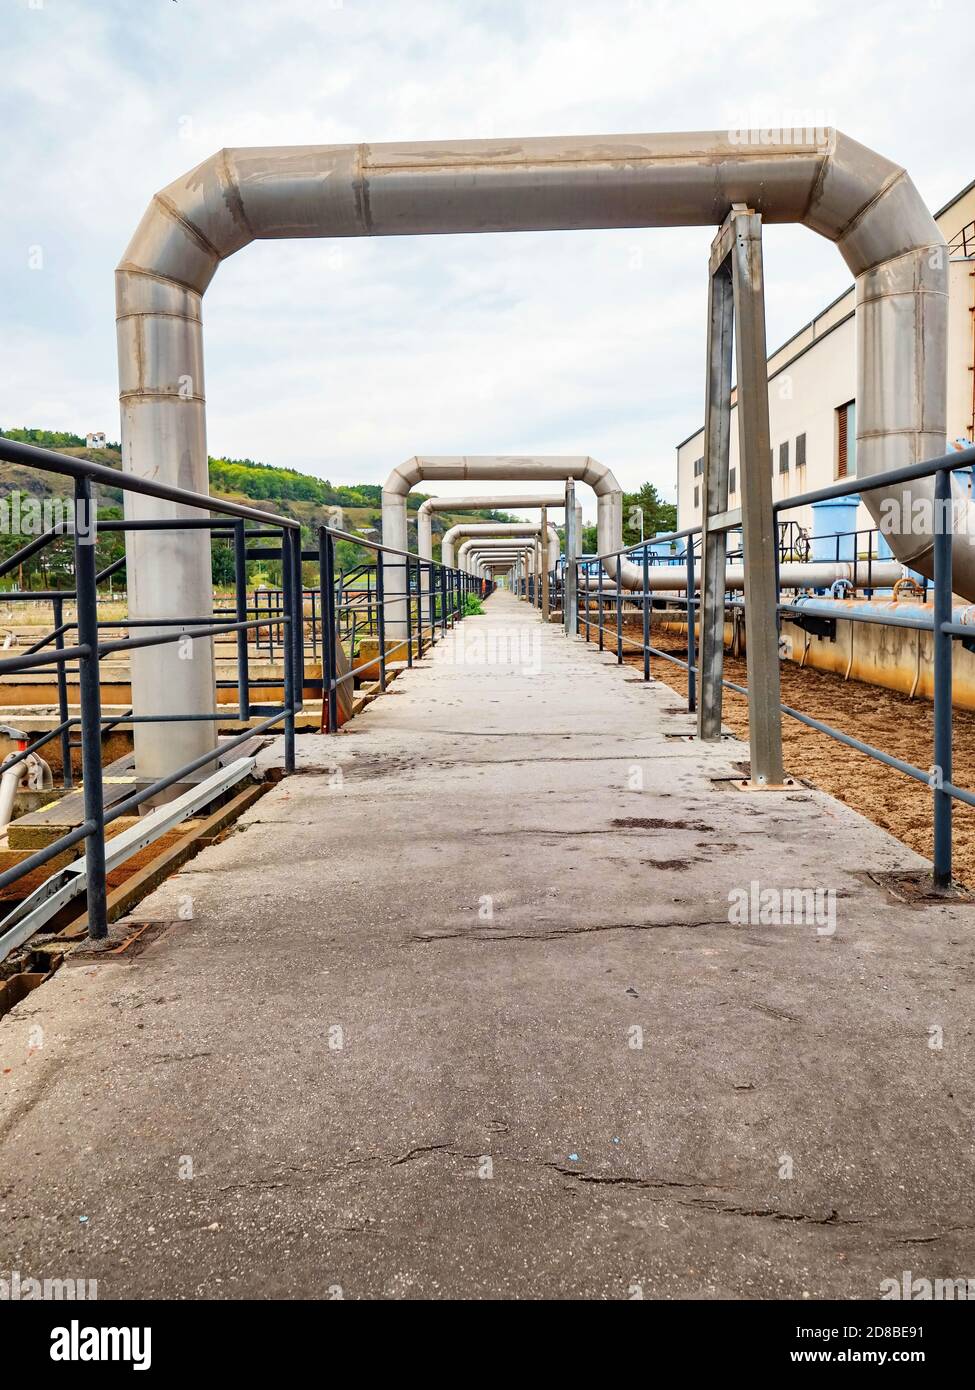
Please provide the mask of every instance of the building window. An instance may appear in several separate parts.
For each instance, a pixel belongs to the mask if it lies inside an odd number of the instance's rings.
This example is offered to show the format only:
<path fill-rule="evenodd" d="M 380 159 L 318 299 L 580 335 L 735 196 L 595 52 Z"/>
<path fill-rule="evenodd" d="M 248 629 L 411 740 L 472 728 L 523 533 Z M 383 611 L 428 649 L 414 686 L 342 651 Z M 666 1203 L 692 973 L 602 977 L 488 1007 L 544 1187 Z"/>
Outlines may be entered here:
<path fill-rule="evenodd" d="M 728 480 L 729 497 L 735 494 L 737 489 L 737 483 L 736 468 L 733 467 L 729 469 Z"/>
<path fill-rule="evenodd" d="M 703 457 L 694 460 L 693 473 L 695 477 L 702 476 L 704 469 L 704 462 Z"/>
<path fill-rule="evenodd" d="M 699 486 L 694 486 L 694 506 L 696 509 L 699 505 L 700 495 L 700 490 Z"/>
<path fill-rule="evenodd" d="M 804 433 L 796 437 L 795 461 L 797 469 L 805 468 L 806 462 L 806 434 Z"/>
<path fill-rule="evenodd" d="M 856 476 L 856 408 L 855 401 L 850 401 L 836 410 L 836 475 L 838 479 Z"/>
<path fill-rule="evenodd" d="M 788 473 L 789 469 L 789 444 L 787 440 L 780 444 L 779 453 L 779 473 L 782 474 Z"/>

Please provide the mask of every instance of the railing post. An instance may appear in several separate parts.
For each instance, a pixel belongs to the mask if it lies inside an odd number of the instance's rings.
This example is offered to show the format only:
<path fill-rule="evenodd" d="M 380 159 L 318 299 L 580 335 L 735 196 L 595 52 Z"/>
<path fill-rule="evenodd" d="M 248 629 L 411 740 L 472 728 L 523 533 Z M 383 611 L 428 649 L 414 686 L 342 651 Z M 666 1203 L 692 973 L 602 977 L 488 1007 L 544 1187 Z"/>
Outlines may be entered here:
<path fill-rule="evenodd" d="M 337 635 L 334 578 L 334 540 L 326 528 L 319 528 L 319 557 L 320 599 L 322 618 L 323 715 L 327 712 L 327 727 L 330 735 L 338 732 L 337 651 Z"/>
<path fill-rule="evenodd" d="M 63 768 L 62 783 L 65 789 L 73 787 L 73 776 L 71 762 L 71 727 L 67 722 L 69 718 L 69 709 L 65 663 L 58 659 L 57 664 L 57 681 L 59 716 L 59 721 L 63 727 L 60 734 L 60 740 Z M 56 596 L 52 602 L 55 630 L 60 629 L 64 621 L 63 599 Z M 58 631 L 54 644 L 56 651 L 63 650 L 64 646 L 63 634 Z"/>
<path fill-rule="evenodd" d="M 235 608 L 236 622 L 245 622 L 247 617 L 246 544 L 243 519 L 233 522 L 234 542 Z M 249 719 L 249 680 L 248 649 L 249 633 L 247 629 L 239 629 L 237 633 L 238 689 L 239 718 L 243 720 Z"/>
<path fill-rule="evenodd" d="M 441 631 L 444 635 L 447 630 L 447 572 L 442 563 L 439 567 L 440 607 L 440 623 Z"/>
<path fill-rule="evenodd" d="M 540 546 L 541 562 L 541 609 L 543 622 L 548 623 L 550 614 L 550 575 L 548 561 L 548 509 L 542 506 L 541 511 L 540 528 L 541 542 Z"/>
<path fill-rule="evenodd" d="M 649 547 L 644 544 L 643 553 L 643 681 L 650 681 L 650 636 L 651 620 L 649 585 Z"/>
<path fill-rule="evenodd" d="M 406 557 L 403 563 L 405 575 L 406 623 L 407 649 L 407 662 L 408 668 L 412 668 L 413 662 L 413 633 L 411 583 L 412 565 L 410 559 Z M 381 558 L 381 563 L 385 562 L 384 554 Z M 418 606 L 420 601 L 418 592 Z M 418 582 L 418 591 L 420 587 Z"/>
<path fill-rule="evenodd" d="M 934 762 L 933 779 L 934 855 L 934 887 L 945 890 L 951 885 L 952 863 L 952 796 L 943 786 L 952 780 L 952 636 L 941 629 L 952 620 L 952 498 L 950 469 L 941 469 L 936 475 L 935 486 L 933 645 L 934 705 Z"/>
<path fill-rule="evenodd" d="M 695 625 L 696 617 L 694 599 L 695 573 L 693 546 L 693 536 L 689 535 L 685 538 L 686 554 L 686 600 L 687 622 L 687 691 L 688 711 L 692 713 L 696 711 L 696 654 Z M 723 627 L 723 604 L 722 606 L 722 629 Z M 722 656 L 723 654 L 723 631 L 722 633 Z"/>
<path fill-rule="evenodd" d="M 621 578 L 622 562 L 622 552 L 618 552 L 617 557 L 616 600 L 616 644 L 617 664 L 623 664 L 623 634 L 622 611 L 622 582 Z"/>
<path fill-rule="evenodd" d="M 597 579 L 598 585 L 597 608 L 598 642 L 598 651 L 604 651 L 604 602 L 603 577 L 602 565 L 600 564 Z"/>
<path fill-rule="evenodd" d="M 377 559 L 376 574 L 376 592 L 380 679 L 380 689 L 382 693 L 386 691 L 385 621 L 384 588 L 384 571 L 383 556 L 380 552 Z"/>
<path fill-rule="evenodd" d="M 295 727 L 294 700 L 295 680 L 295 595 L 293 547 L 291 536 L 287 528 L 282 527 L 281 536 L 282 576 L 282 604 L 285 718 L 284 723 L 284 770 L 287 775 L 295 771 Z"/>
<path fill-rule="evenodd" d="M 563 624 L 566 635 L 576 637 L 578 628 L 578 580 L 577 559 L 579 551 L 580 539 L 577 534 L 576 521 L 574 479 L 568 478 L 565 485 L 565 563 L 562 588 Z"/>
<path fill-rule="evenodd" d="M 425 598 L 425 593 L 429 591 L 429 576 L 424 584 L 424 561 L 417 559 L 417 587 L 418 591 L 417 612 L 417 655 L 420 660 L 423 655 L 423 610 Z"/>
<path fill-rule="evenodd" d="M 296 527 L 290 533 L 293 550 L 296 619 L 292 636 L 294 645 L 295 713 L 300 712 L 303 706 L 305 667 L 304 616 L 304 588 L 302 574 L 302 537 L 300 527 Z"/>
<path fill-rule="evenodd" d="M 79 644 L 89 647 L 89 654 L 80 659 L 79 666 L 83 789 L 85 817 L 90 828 L 85 843 L 87 886 L 88 931 L 91 938 L 100 940 L 108 935 L 105 855 L 103 779 L 101 760 L 101 720 L 95 544 L 96 534 L 90 482 L 86 477 L 75 481 L 75 531 L 74 550 Z"/>

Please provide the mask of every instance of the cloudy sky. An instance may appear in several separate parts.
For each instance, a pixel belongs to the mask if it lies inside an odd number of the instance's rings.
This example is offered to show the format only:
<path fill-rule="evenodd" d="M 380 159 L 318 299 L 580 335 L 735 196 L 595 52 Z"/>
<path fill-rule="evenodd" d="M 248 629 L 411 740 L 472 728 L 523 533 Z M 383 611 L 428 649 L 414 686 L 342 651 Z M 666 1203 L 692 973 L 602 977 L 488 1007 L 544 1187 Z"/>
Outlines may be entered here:
<path fill-rule="evenodd" d="M 222 146 L 702 129 L 797 123 L 833 124 L 905 165 L 933 209 L 975 177 L 970 86 L 975 29 L 969 0 L 753 1 L 746 5 L 648 0 L 441 0 L 0 0 L 4 79 L 0 92 L 0 305 L 0 424 L 118 431 L 112 271 L 152 193 Z M 381 482 L 394 464 L 412 453 L 589 453 L 611 465 L 627 488 L 649 478 L 674 496 L 674 446 L 701 423 L 708 229 L 256 243 L 223 264 L 205 299 L 209 452 L 294 466 L 340 482 Z M 848 276 L 834 248 L 801 227 L 766 231 L 768 339 L 775 346 L 846 287 Z"/>

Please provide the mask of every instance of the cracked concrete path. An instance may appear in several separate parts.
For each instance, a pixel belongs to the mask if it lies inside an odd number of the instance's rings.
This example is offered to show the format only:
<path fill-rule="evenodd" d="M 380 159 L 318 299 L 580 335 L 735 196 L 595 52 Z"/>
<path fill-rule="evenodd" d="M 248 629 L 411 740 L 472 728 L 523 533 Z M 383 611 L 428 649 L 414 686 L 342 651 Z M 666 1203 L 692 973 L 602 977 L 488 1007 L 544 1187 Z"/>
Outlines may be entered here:
<path fill-rule="evenodd" d="M 748 749 L 731 739 L 705 749 L 685 739 L 692 724 L 673 691 L 542 625 L 527 607 L 500 593 L 338 737 L 299 739 L 300 775 L 279 783 L 239 824 L 142 904 L 133 917 L 161 928 L 137 958 L 69 964 L 0 1023 L 0 1274 L 97 1278 L 101 1297 L 633 1297 L 877 1297 L 883 1277 L 975 1277 L 973 908 L 898 904 L 869 874 L 920 868 L 923 861 L 842 805 L 811 789 L 754 795 L 732 789 Z M 831 890 L 836 927 L 729 922 L 729 892 L 759 886 Z"/>

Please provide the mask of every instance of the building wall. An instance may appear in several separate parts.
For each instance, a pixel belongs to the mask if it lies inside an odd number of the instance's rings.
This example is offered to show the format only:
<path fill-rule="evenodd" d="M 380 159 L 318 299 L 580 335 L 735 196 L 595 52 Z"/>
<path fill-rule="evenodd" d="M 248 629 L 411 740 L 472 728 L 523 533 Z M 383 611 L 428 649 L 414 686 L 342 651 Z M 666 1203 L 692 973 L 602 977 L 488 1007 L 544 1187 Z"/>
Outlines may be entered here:
<path fill-rule="evenodd" d="M 852 287 L 769 357 L 769 406 L 774 496 L 775 500 L 828 485 L 837 479 L 837 409 L 855 398 L 856 373 L 855 293 Z M 949 279 L 948 370 L 948 439 L 975 438 L 973 411 L 975 344 L 975 259 L 956 259 L 953 251 Z M 700 524 L 704 475 L 695 473 L 695 462 L 703 459 L 704 427 L 677 446 L 678 527 Z M 975 188 L 973 184 L 935 217 L 949 244 L 975 220 Z M 736 508 L 741 503 L 736 398 L 733 392 L 730 466 L 735 475 L 729 505 Z M 811 507 L 785 515 L 812 531 Z M 806 467 L 796 467 L 796 438 L 806 435 Z M 780 445 L 788 443 L 789 465 L 787 473 L 780 473 Z M 868 529 L 873 524 L 865 507 L 859 507 L 857 525 Z M 970 239 L 969 252 L 975 251 L 975 243 Z"/>

